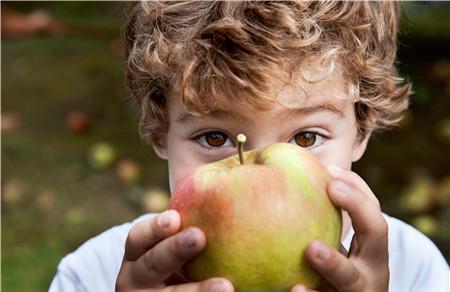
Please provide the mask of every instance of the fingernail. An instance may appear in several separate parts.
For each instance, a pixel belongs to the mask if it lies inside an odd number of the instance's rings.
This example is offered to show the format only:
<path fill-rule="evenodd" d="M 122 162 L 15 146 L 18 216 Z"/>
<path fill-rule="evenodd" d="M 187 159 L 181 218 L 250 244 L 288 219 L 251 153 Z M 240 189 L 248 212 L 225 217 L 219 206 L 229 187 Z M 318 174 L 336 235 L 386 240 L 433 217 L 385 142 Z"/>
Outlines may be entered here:
<path fill-rule="evenodd" d="M 195 247 L 196 243 L 193 230 L 188 229 L 190 230 L 185 231 L 183 235 L 182 233 L 181 239 L 181 243 L 183 247 L 187 248 L 191 248 Z"/>
<path fill-rule="evenodd" d="M 317 259 L 321 260 L 319 261 L 324 261 L 328 259 L 330 255 L 330 251 L 328 247 L 324 244 L 320 242 L 316 242 L 316 249 L 317 247 L 316 255 Z"/>
<path fill-rule="evenodd" d="M 340 195 L 344 196 L 348 194 L 349 192 L 349 188 L 347 184 L 342 181 L 338 180 L 333 182 L 333 187 L 336 192 Z"/>
<path fill-rule="evenodd" d="M 331 175 L 332 173 L 332 175 L 337 177 L 340 176 L 342 174 L 343 170 L 342 168 L 334 164 L 330 164 L 332 165 L 328 165 L 327 168 Z"/>
<path fill-rule="evenodd" d="M 212 284 L 211 289 L 210 291 L 213 292 L 224 292 L 225 290 L 224 285 L 220 282 L 216 282 Z"/>
<path fill-rule="evenodd" d="M 170 227 L 171 223 L 172 215 L 170 211 L 166 211 L 166 212 L 161 213 L 158 218 L 158 222 L 159 226 L 163 228 L 167 228 Z"/>

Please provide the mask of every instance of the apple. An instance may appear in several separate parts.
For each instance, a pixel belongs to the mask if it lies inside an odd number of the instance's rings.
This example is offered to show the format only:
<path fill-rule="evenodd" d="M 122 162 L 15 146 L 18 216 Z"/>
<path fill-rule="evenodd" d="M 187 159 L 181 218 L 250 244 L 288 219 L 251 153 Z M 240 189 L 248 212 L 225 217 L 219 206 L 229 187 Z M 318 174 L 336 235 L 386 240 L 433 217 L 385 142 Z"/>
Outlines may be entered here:
<path fill-rule="evenodd" d="M 54 207 L 55 203 L 55 193 L 49 190 L 43 190 L 36 198 L 36 202 L 39 207 L 44 210 L 50 210 Z"/>
<path fill-rule="evenodd" d="M 18 205 L 23 201 L 24 197 L 24 187 L 23 182 L 19 181 L 15 179 L 13 179 L 2 183 L 1 190 L 1 201 L 4 207 L 14 207 Z"/>
<path fill-rule="evenodd" d="M 116 158 L 116 154 L 114 149 L 109 143 L 103 142 L 98 142 L 92 146 L 89 150 L 88 156 L 88 160 L 91 166 L 96 169 L 104 169 L 112 165 Z"/>
<path fill-rule="evenodd" d="M 141 172 L 140 165 L 134 161 L 129 159 L 122 159 L 117 163 L 116 170 L 116 174 L 120 181 L 125 184 L 131 184 L 136 183 L 139 179 L 141 175 Z"/>
<path fill-rule="evenodd" d="M 21 118 L 19 114 L 15 112 L 2 112 L 1 115 L 1 121 L 0 125 L 2 133 L 13 132 L 19 128 L 20 128 L 21 122 Z"/>
<path fill-rule="evenodd" d="M 85 133 L 89 131 L 92 125 L 92 123 L 90 117 L 85 113 L 81 111 L 72 111 L 67 115 L 66 120 L 66 124 L 69 130 L 73 133 L 77 134 L 81 134 Z"/>
<path fill-rule="evenodd" d="M 305 251 L 308 244 L 314 239 L 318 239 L 335 248 L 339 248 L 342 225 L 341 213 L 330 201 L 327 194 L 326 187 L 331 178 L 318 160 L 308 151 L 292 144 L 282 143 L 243 153 L 241 149 L 246 136 L 238 135 L 239 154 L 217 162 L 201 166 L 181 182 L 172 195 L 168 207 L 179 212 L 183 229 L 192 226 L 197 226 L 205 232 L 207 243 L 204 251 L 183 267 L 183 272 L 193 280 L 201 280 L 216 276 L 228 278 L 234 285 L 237 291 L 288 291 L 296 284 L 302 283 L 312 288 L 316 288 L 320 280 L 319 275 L 311 269 L 305 260 Z"/>
<path fill-rule="evenodd" d="M 161 212 L 167 209 L 168 205 L 169 197 L 168 193 L 161 189 L 155 188 L 153 189 L 149 189 L 143 196 L 141 202 L 141 204 L 143 211 L 150 212 Z"/>

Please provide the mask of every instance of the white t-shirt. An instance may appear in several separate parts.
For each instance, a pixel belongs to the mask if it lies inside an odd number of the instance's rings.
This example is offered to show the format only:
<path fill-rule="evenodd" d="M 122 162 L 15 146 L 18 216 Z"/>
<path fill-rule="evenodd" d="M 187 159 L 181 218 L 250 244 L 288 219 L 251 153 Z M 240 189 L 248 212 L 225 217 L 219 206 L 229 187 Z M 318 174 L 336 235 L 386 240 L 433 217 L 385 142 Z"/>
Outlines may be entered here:
<path fill-rule="evenodd" d="M 450 272 L 449 267 L 442 255 L 433 243 L 426 237 L 414 228 L 399 220 L 385 215 L 389 228 L 388 234 L 390 279 L 389 292 L 405 292 L 409 291 L 420 292 L 449 292 L 450 278 Z M 148 214 L 138 218 L 133 222 L 114 227 L 89 240 L 72 253 L 64 257 L 58 266 L 57 273 L 52 282 L 49 291 L 54 292 L 60 291 L 69 292 L 74 291 L 81 292 L 92 291 L 96 292 L 107 291 L 114 291 L 115 283 L 121 264 L 124 252 L 124 247 L 127 235 L 132 225 L 157 214 Z M 343 245 L 348 249 L 354 232 L 352 228 L 344 240 Z"/>

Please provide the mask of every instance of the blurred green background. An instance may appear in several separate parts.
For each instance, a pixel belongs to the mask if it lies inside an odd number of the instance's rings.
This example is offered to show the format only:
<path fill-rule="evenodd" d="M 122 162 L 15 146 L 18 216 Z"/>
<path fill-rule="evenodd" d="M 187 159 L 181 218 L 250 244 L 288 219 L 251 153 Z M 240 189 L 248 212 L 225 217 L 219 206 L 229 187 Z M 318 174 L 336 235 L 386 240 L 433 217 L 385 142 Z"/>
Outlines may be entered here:
<path fill-rule="evenodd" d="M 165 163 L 155 157 L 150 146 L 140 141 L 137 132 L 137 109 L 125 88 L 123 73 L 123 47 L 118 36 L 124 19 L 123 2 L 2 2 L 2 46 L 1 50 L 2 102 L 1 118 L 2 124 L 2 206 L 2 291 L 46 291 L 60 259 L 89 238 L 112 226 L 131 220 L 143 213 L 163 208 L 167 200 L 167 168 Z M 450 256 L 450 104 L 450 3 L 406 3 L 400 40 L 399 69 L 414 82 L 415 93 L 412 98 L 410 111 L 399 129 L 378 134 L 373 138 L 363 159 L 354 168 L 369 184 L 381 200 L 383 210 L 418 227 L 436 243 L 449 262 Z"/>

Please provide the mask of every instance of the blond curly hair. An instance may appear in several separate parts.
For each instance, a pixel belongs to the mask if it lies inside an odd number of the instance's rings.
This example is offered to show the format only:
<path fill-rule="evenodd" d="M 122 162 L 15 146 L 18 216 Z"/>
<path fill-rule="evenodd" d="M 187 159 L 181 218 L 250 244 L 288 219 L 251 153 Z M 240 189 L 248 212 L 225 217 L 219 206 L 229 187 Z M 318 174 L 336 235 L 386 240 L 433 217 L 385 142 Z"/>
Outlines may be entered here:
<path fill-rule="evenodd" d="M 398 2 L 372 1 L 368 2 L 354 1 L 298 1 L 280 2 L 220 1 L 150 2 L 144 1 L 129 4 L 127 11 L 128 18 L 124 32 L 127 49 L 126 77 L 128 86 L 140 107 L 140 135 L 146 142 L 162 145 L 169 126 L 166 104 L 167 97 L 173 88 L 181 92 L 181 103 L 190 111 L 204 114 L 217 109 L 227 109 L 230 104 L 248 106 L 261 110 L 268 110 L 275 100 L 267 94 L 275 84 L 286 84 L 293 75 L 301 69 L 302 64 L 313 57 L 323 66 L 339 69 L 347 83 L 348 95 L 354 99 L 359 133 L 362 138 L 370 131 L 396 125 L 408 105 L 408 98 L 411 92 L 411 85 L 400 77 L 395 67 L 400 8 Z"/>

